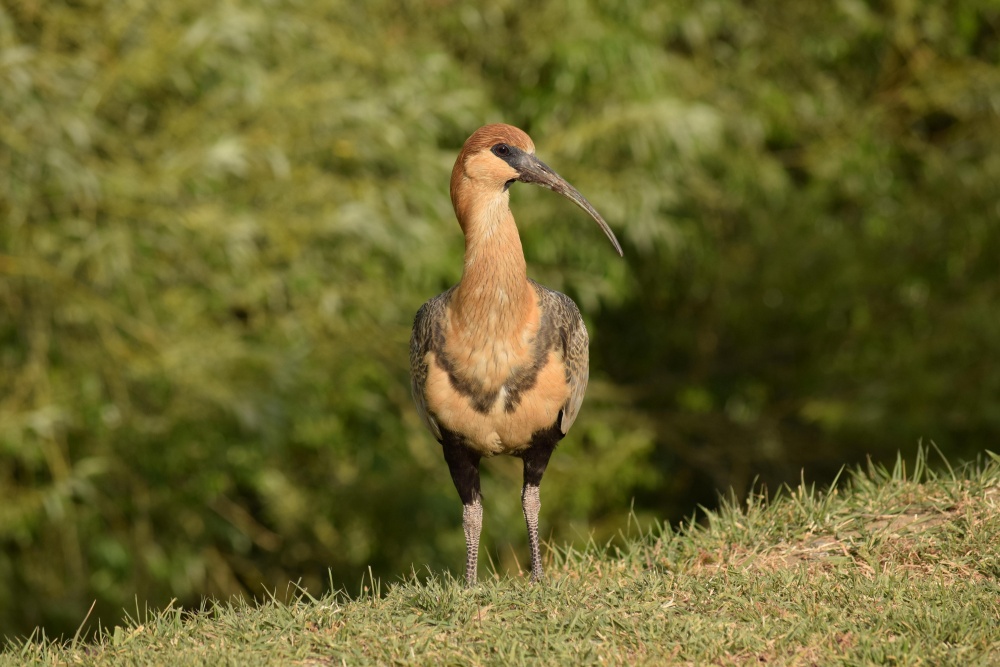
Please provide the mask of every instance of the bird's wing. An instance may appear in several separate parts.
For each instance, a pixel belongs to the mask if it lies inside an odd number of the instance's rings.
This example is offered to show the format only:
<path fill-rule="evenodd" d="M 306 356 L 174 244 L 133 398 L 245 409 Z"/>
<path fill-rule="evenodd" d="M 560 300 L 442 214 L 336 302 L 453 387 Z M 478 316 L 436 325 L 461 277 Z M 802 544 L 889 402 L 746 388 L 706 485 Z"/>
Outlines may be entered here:
<path fill-rule="evenodd" d="M 577 418 L 587 387 L 589 376 L 589 336 L 584 322 L 577 306 L 568 296 L 537 285 L 543 306 L 558 332 L 561 340 L 565 368 L 566 380 L 570 390 L 570 394 L 562 410 L 562 417 L 559 426 L 562 433 L 566 434 Z"/>
<path fill-rule="evenodd" d="M 442 437 L 440 428 L 432 415 L 428 411 L 425 391 L 428 373 L 427 353 L 440 345 L 438 328 L 443 320 L 451 289 L 425 303 L 418 311 L 415 317 L 410 343 L 411 391 L 418 412 L 425 426 L 440 443 Z"/>

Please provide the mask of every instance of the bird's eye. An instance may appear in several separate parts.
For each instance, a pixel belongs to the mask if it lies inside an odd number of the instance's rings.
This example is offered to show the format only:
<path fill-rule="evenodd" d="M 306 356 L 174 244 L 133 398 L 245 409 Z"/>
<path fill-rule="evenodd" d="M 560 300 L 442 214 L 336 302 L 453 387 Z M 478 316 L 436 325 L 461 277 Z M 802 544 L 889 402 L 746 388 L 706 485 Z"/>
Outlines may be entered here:
<path fill-rule="evenodd" d="M 492 152 L 497 156 L 502 158 L 506 157 L 510 155 L 510 150 L 509 146 L 503 143 L 499 143 L 492 147 Z"/>

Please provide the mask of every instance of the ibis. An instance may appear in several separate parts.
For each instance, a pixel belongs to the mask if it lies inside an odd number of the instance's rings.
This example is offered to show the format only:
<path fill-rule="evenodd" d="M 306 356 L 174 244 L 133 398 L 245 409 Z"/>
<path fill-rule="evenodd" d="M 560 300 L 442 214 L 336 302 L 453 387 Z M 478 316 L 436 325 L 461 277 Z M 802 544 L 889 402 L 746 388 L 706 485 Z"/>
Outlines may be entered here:
<path fill-rule="evenodd" d="M 523 459 L 522 508 L 528 531 L 532 582 L 539 581 L 543 575 L 539 539 L 540 483 L 554 449 L 576 421 L 589 378 L 588 333 L 578 307 L 569 297 L 529 280 L 519 234 L 509 206 L 509 187 L 516 182 L 537 184 L 565 196 L 589 214 L 599 225 L 620 256 L 623 252 L 611 229 L 591 204 L 570 184 L 536 157 L 534 145 L 528 134 L 507 124 L 489 124 L 475 131 L 464 144 L 451 173 L 450 194 L 454 210 L 465 237 L 464 267 L 460 283 L 426 302 L 416 314 L 410 344 L 411 386 L 415 403 L 425 425 L 440 444 L 463 507 L 463 525 L 466 543 L 466 583 L 475 586 L 483 511 L 479 467 L 481 458 L 507 454 Z"/>

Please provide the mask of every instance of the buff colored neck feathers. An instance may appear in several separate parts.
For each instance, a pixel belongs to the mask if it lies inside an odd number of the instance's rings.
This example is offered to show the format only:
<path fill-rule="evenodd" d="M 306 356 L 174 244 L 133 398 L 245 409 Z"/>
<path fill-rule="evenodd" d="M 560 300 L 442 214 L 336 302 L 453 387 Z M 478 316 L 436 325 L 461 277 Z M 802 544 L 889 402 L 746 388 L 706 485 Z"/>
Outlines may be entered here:
<path fill-rule="evenodd" d="M 466 238 L 466 249 L 463 275 L 453 302 L 456 313 L 465 327 L 486 329 L 483 333 L 503 337 L 518 330 L 527 318 L 531 304 L 531 289 L 527 280 L 526 265 L 520 240 L 513 216 L 509 208 L 509 196 L 506 190 L 477 196 L 471 193 L 468 200 L 476 204 L 463 208 L 460 219 Z"/>
<path fill-rule="evenodd" d="M 501 339 L 516 334 L 529 316 L 533 301 L 520 239 L 509 205 L 509 196 L 506 183 L 519 177 L 516 171 L 490 153 L 491 146 L 503 141 L 533 151 L 534 147 L 527 135 L 518 129 L 504 125 L 491 125 L 480 129 L 466 143 L 455 164 L 452 174 L 450 191 L 455 212 L 466 238 L 465 262 L 463 276 L 453 300 L 453 308 L 462 329 Z"/>

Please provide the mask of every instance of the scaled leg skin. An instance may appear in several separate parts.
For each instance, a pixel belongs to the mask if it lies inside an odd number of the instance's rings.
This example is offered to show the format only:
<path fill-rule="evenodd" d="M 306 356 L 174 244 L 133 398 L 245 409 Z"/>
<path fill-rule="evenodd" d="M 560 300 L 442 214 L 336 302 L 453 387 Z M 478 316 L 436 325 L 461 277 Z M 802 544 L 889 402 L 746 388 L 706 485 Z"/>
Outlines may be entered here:
<path fill-rule="evenodd" d="M 522 455 L 524 463 L 524 484 L 522 492 L 522 507 L 527 526 L 531 561 L 531 582 L 539 582 L 543 577 L 539 538 L 538 519 L 541 506 L 539 488 L 540 482 L 556 444 L 563 435 L 554 428 L 552 433 L 542 433 Z"/>
<path fill-rule="evenodd" d="M 531 558 L 531 582 L 537 582 L 541 581 L 543 574 L 541 560 L 539 540 L 538 519 L 540 508 L 540 501 L 539 486 L 525 484 L 522 491 L 522 507 L 528 530 L 528 535 Z"/>
<path fill-rule="evenodd" d="M 481 498 L 477 497 L 473 502 L 463 505 L 463 525 L 467 548 L 466 571 L 466 586 L 472 589 L 477 583 L 477 573 L 478 553 L 482 524 L 482 507 Z"/>
<path fill-rule="evenodd" d="M 466 572 L 466 582 L 468 587 L 473 587 L 477 581 L 478 551 L 482 525 L 482 509 L 479 468 L 480 456 L 461 442 L 461 438 L 450 432 L 444 432 L 442 440 L 443 451 L 454 483 L 463 504 L 463 525 L 467 549 Z"/>

